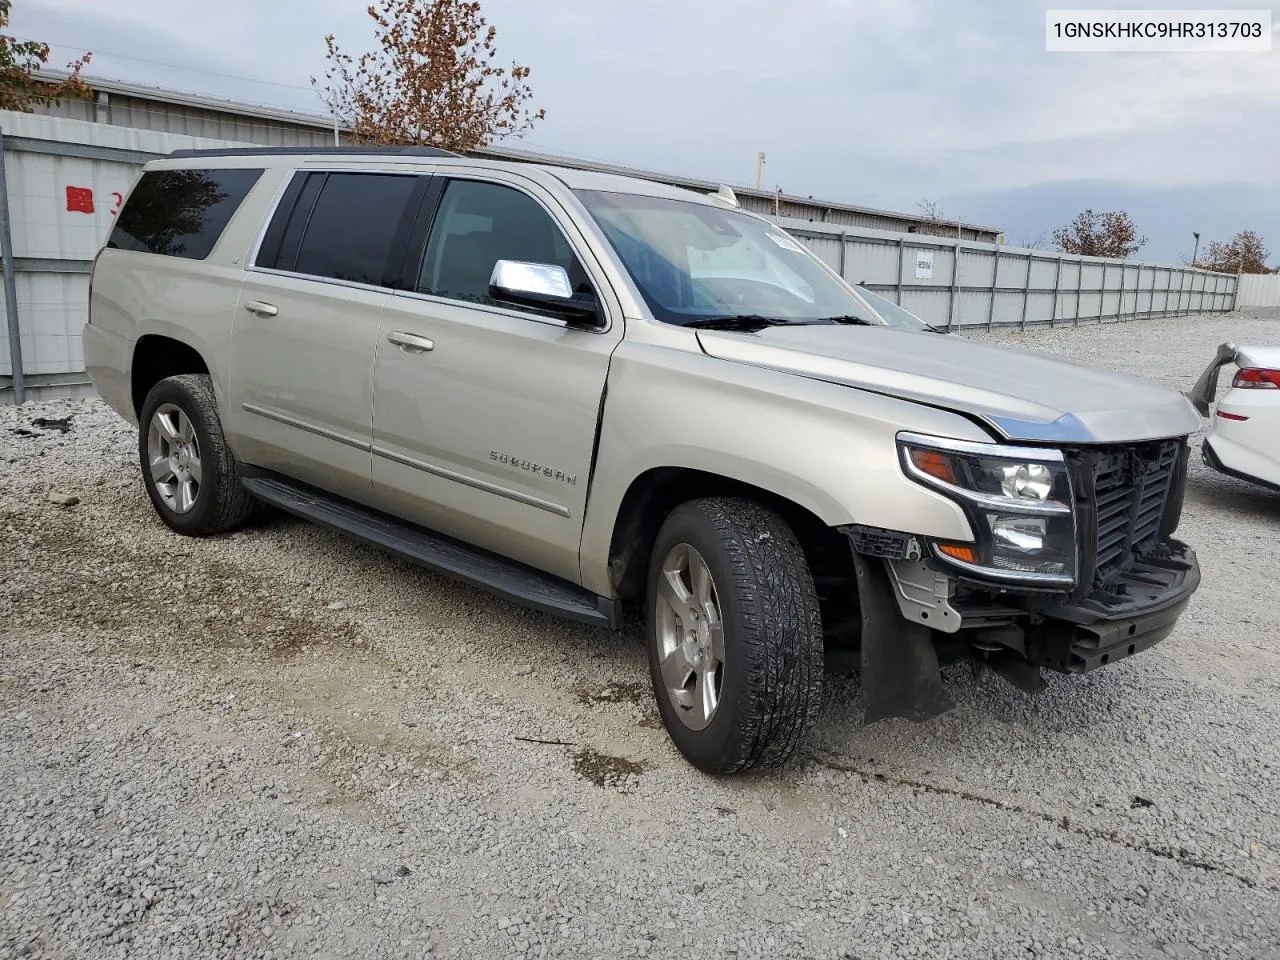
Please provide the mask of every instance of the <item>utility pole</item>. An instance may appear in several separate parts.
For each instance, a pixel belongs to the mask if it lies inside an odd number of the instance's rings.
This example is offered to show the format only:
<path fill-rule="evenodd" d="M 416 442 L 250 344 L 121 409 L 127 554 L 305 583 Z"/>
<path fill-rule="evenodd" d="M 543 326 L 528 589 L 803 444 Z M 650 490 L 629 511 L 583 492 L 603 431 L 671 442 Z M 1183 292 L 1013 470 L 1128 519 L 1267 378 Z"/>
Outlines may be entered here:
<path fill-rule="evenodd" d="M 1193 269 L 1196 268 L 1197 264 L 1198 246 L 1200 238 L 1200 234 L 1197 232 L 1193 232 L 1193 235 L 1195 243 L 1193 249 L 1193 256 L 1191 265 Z"/>
<path fill-rule="evenodd" d="M 756 156 L 755 179 L 755 186 L 756 190 L 760 190 L 762 186 L 763 169 L 765 162 L 765 152 L 758 152 Z"/>

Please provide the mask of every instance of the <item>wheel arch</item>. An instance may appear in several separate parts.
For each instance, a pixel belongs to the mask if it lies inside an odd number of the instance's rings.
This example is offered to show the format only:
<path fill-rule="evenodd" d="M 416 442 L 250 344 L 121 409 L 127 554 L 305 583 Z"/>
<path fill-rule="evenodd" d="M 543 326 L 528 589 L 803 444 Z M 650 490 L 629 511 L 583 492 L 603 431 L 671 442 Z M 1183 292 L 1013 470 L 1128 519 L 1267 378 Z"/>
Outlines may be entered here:
<path fill-rule="evenodd" d="M 609 548 L 609 576 L 617 596 L 632 606 L 644 597 L 650 555 L 663 521 L 680 504 L 706 497 L 736 497 L 760 504 L 778 514 L 795 532 L 809 564 L 822 605 L 824 626 L 829 634 L 837 633 L 848 616 L 847 604 L 856 602 L 856 579 L 850 546 L 844 535 L 807 506 L 762 487 L 735 478 L 695 468 L 668 466 L 651 468 L 634 479 L 623 496 L 616 515 Z"/>
<path fill-rule="evenodd" d="M 200 350 L 184 340 L 166 334 L 148 333 L 138 338 L 134 346 L 130 370 L 131 398 L 135 415 L 139 415 L 148 394 L 155 384 L 168 377 L 184 374 L 200 374 L 211 375 L 211 368 Z"/>

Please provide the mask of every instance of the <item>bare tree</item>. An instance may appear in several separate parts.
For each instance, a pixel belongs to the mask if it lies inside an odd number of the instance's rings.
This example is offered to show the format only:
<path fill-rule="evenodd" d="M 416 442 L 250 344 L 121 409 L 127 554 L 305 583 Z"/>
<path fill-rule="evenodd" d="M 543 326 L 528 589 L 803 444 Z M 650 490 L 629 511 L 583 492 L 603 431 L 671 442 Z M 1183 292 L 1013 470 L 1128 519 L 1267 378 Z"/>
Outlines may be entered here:
<path fill-rule="evenodd" d="M 1065 227 L 1054 230 L 1052 234 L 1053 242 L 1059 251 L 1072 254 L 1120 259 L 1128 258 L 1137 252 L 1147 241 L 1147 237 L 1137 235 L 1134 223 L 1126 211 L 1109 211 L 1096 213 L 1091 209 L 1086 209 L 1078 215 Z"/>
<path fill-rule="evenodd" d="M 1215 272 L 1260 274 L 1272 272 L 1266 265 L 1266 261 L 1270 254 L 1259 234 L 1252 230 L 1242 230 L 1226 243 L 1215 241 L 1209 243 L 1203 256 L 1199 259 L 1198 264 L 1201 268 Z"/>
<path fill-rule="evenodd" d="M 938 222 L 945 219 L 945 215 L 942 211 L 939 203 L 932 200 L 920 200 L 916 205 L 921 217 L 927 221 L 934 222 Z"/>
<path fill-rule="evenodd" d="M 919 200 L 916 205 L 923 223 L 918 232 L 926 235 L 958 237 L 959 233 L 958 225 L 943 212 L 940 204 L 936 200 Z"/>
<path fill-rule="evenodd" d="M 64 98 L 82 98 L 88 96 L 90 91 L 81 76 L 81 69 L 91 61 L 91 54 L 87 53 L 68 65 L 69 76 L 56 83 L 39 81 L 32 76 L 34 71 L 46 65 L 51 52 L 48 44 L 35 41 L 20 41 L 12 36 L 0 34 L 0 109 L 29 112 L 36 106 L 49 106 Z M 12 7 L 12 0 L 0 0 L 0 31 L 8 26 Z"/>
<path fill-rule="evenodd" d="M 1024 235 L 1017 245 L 1022 248 L 1036 250 L 1048 250 L 1050 242 L 1048 231 L 1043 231 L 1033 236 Z"/>
<path fill-rule="evenodd" d="M 376 50 L 354 57 L 341 51 L 333 35 L 325 36 L 328 64 L 323 81 L 312 79 L 335 115 L 348 123 L 357 141 L 372 144 L 431 145 L 458 152 L 467 152 L 504 137 L 523 134 L 546 115 L 542 109 L 531 109 L 530 68 L 513 62 L 509 67 L 496 66 L 496 29 L 482 16 L 480 3 L 466 0 L 378 0 L 366 9 L 375 26 Z"/>

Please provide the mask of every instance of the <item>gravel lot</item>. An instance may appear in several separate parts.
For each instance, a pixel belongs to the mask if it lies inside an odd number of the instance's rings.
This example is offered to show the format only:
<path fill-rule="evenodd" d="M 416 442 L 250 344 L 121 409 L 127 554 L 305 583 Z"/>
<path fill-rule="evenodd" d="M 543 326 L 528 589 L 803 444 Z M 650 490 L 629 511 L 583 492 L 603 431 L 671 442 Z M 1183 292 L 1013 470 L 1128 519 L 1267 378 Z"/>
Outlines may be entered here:
<path fill-rule="evenodd" d="M 786 772 L 727 781 L 705 778 L 679 759 L 656 720 L 638 633 L 598 633 L 517 609 L 302 523 L 276 516 L 229 538 L 194 542 L 167 532 L 142 493 L 131 430 L 97 401 L 34 403 L 0 417 L 0 957 L 762 957 L 1280 957 L 1280 654 L 1274 596 L 1280 573 L 1280 496 L 1194 467 L 1181 534 L 1199 550 L 1205 582 L 1174 635 L 1152 651 L 1084 678 L 1056 678 L 1035 698 L 959 667 L 946 675 L 957 710 L 924 726 L 895 721 L 863 729 L 857 677 L 831 672 L 823 717 L 806 757 Z M 1278 343 L 1280 312 L 981 336 L 1189 386 L 1222 340 Z M 73 416 L 68 434 L 30 425 L 34 418 Z"/>

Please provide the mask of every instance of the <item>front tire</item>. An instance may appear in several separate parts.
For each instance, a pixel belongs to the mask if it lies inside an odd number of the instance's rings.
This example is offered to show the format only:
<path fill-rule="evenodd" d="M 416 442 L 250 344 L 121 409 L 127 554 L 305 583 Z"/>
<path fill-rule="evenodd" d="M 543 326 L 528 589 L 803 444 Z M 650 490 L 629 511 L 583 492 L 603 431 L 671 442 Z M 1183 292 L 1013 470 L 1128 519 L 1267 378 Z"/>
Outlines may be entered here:
<path fill-rule="evenodd" d="M 693 764 L 707 773 L 726 774 L 785 763 L 795 752 L 820 709 L 823 677 L 823 632 L 818 600 L 804 552 L 789 525 L 777 514 L 749 500 L 710 497 L 685 503 L 669 514 L 656 539 L 649 569 L 647 600 L 647 640 L 652 681 L 663 722 L 676 747 Z"/>
<path fill-rule="evenodd" d="M 144 484 L 151 502 L 162 520 L 177 533 L 189 536 L 211 536 L 239 527 L 253 511 L 253 499 L 239 482 L 235 461 L 223 435 L 211 381 L 208 375 L 186 374 L 162 379 L 150 390 L 139 415 L 139 455 Z"/>

